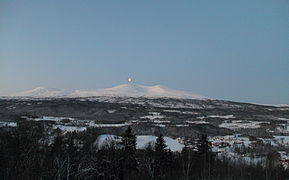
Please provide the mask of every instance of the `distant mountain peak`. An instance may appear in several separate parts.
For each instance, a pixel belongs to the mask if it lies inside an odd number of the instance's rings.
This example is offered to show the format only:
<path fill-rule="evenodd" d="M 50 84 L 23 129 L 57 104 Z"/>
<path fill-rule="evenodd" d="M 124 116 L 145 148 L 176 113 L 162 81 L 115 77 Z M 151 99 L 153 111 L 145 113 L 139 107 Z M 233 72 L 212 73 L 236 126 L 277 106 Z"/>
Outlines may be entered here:
<path fill-rule="evenodd" d="M 199 95 L 173 89 L 161 85 L 149 86 L 142 85 L 136 84 L 123 84 L 110 88 L 106 88 L 94 90 L 78 90 L 70 94 L 70 96 L 75 97 L 99 96 L 110 96 L 131 97 L 153 97 L 158 98 L 162 97 L 173 98 L 194 99 L 207 99 L 206 97 Z"/>
<path fill-rule="evenodd" d="M 123 84 L 115 86 L 110 88 L 106 88 L 91 90 L 76 90 L 72 92 L 68 92 L 54 88 L 38 87 L 31 90 L 26 91 L 18 93 L 14 96 L 31 97 L 84 97 L 101 96 L 124 97 L 144 97 L 163 98 L 161 97 L 170 98 L 195 99 L 207 99 L 206 97 L 199 95 L 183 91 L 172 89 L 161 85 L 149 86 L 141 85 L 132 83 L 130 84 Z"/>
<path fill-rule="evenodd" d="M 54 88 L 40 87 L 36 87 L 36 88 L 29 90 L 21 92 L 15 94 L 14 96 L 29 97 L 54 97 L 65 96 L 67 93 L 62 90 L 61 90 Z"/>

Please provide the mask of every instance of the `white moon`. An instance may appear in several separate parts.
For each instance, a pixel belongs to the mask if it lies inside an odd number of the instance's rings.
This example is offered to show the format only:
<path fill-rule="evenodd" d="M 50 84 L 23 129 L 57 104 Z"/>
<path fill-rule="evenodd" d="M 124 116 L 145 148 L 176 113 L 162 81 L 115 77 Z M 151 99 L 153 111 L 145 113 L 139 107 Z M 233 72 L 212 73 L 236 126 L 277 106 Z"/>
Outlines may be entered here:
<path fill-rule="evenodd" d="M 128 82 L 131 82 L 132 80 L 132 78 L 128 78 Z"/>

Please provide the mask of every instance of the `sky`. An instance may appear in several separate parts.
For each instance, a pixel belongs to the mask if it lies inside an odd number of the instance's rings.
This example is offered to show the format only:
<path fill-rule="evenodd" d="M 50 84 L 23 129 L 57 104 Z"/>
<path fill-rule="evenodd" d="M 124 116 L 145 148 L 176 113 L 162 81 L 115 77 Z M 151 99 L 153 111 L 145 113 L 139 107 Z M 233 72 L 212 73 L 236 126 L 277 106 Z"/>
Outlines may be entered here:
<path fill-rule="evenodd" d="M 133 0 L 88 0 L 84 1 L 64 0 L 26 0 L 0 0 L 0 95 L 7 95 L 41 86 L 67 90 L 105 88 L 127 83 L 127 78 L 132 76 L 134 83 L 146 85 L 162 85 L 203 95 L 211 98 L 245 102 L 272 104 L 289 104 L 289 0 L 184 0 L 180 1 L 172 0 L 147 0 L 143 1 Z"/>

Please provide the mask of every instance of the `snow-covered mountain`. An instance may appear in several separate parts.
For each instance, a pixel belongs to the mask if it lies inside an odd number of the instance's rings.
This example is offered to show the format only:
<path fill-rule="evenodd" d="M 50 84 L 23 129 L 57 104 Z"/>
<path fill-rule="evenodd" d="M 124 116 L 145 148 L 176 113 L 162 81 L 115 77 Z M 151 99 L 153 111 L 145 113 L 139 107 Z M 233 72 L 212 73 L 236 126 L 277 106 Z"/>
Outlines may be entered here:
<path fill-rule="evenodd" d="M 131 97 L 165 97 L 176 98 L 197 99 L 206 99 L 206 97 L 199 95 L 194 94 L 187 92 L 173 89 L 163 86 L 159 85 L 155 86 L 147 86 L 135 84 L 123 84 L 111 88 L 107 88 L 94 90 L 77 90 L 70 94 L 69 96 L 74 97 L 79 97 L 100 96 L 117 96 L 124 97 L 122 96 Z"/>
<path fill-rule="evenodd" d="M 68 94 L 65 91 L 53 88 L 39 87 L 29 90 L 17 93 L 14 95 L 12 96 L 23 97 L 60 97 L 65 96 Z"/>
<path fill-rule="evenodd" d="M 206 97 L 199 95 L 183 91 L 173 89 L 159 85 L 155 86 L 147 86 L 135 84 L 123 84 L 111 88 L 107 88 L 91 90 L 76 90 L 72 92 L 67 92 L 60 90 L 48 88 L 41 87 L 26 91 L 22 92 L 16 94 L 16 96 L 35 97 L 81 97 L 102 96 L 125 97 L 151 97 L 155 98 L 164 97 L 172 98 L 193 99 L 207 99 Z"/>

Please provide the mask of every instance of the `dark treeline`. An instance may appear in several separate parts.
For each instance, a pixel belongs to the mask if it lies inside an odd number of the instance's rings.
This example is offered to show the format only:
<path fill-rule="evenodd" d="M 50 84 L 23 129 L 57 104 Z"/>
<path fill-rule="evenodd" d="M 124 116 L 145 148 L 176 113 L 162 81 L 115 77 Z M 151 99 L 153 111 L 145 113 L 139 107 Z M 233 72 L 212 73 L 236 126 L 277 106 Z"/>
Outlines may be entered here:
<path fill-rule="evenodd" d="M 122 180 L 144 180 L 155 179 L 174 180 L 178 179 L 189 180 L 269 180 L 287 179 L 289 176 L 288 170 L 284 170 L 274 159 L 274 153 L 267 158 L 271 158 L 266 165 L 250 165 L 240 162 L 233 162 L 225 158 L 220 160 L 211 150 L 211 147 L 205 135 L 201 136 L 197 144 L 197 149 L 184 148 L 182 152 L 172 152 L 168 149 L 166 144 L 162 135 L 159 135 L 155 144 L 149 144 L 146 149 L 136 150 L 136 137 L 130 127 L 122 134 L 121 141 L 110 141 L 105 146 L 100 147 L 95 144 L 95 140 L 99 134 L 96 129 L 90 129 L 84 132 L 63 134 L 60 130 L 52 130 L 51 124 L 41 122 L 23 121 L 19 121 L 17 128 L 6 129 L 4 128 L 0 130 L 0 179 L 7 180 L 19 179 L 23 180 L 46 179 L 67 180 L 71 179 Z"/>

